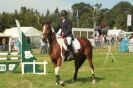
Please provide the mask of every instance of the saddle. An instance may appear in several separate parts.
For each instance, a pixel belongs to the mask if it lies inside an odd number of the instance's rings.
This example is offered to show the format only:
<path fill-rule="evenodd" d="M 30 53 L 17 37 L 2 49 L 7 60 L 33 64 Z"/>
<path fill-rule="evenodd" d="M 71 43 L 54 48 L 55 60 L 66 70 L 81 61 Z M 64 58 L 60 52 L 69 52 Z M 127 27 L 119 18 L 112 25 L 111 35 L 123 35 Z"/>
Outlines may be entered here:
<path fill-rule="evenodd" d="M 78 51 L 81 47 L 79 41 L 78 42 L 77 38 L 74 38 L 72 42 L 72 46 L 74 51 L 76 52 L 74 53 L 78 52 Z M 65 49 L 67 51 L 68 50 L 67 47 L 65 40 L 62 38 L 57 38 L 57 41 L 60 46 L 61 47 Z"/>

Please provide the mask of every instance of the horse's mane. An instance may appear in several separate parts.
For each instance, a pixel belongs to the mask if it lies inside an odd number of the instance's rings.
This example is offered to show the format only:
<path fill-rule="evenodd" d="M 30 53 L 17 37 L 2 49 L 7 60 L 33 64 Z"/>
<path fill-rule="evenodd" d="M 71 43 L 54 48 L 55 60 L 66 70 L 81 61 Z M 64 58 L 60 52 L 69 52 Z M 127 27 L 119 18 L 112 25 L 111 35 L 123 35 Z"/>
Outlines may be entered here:
<path fill-rule="evenodd" d="M 43 26 L 46 24 L 50 25 L 51 23 L 51 21 L 43 21 L 42 23 L 42 27 Z"/>

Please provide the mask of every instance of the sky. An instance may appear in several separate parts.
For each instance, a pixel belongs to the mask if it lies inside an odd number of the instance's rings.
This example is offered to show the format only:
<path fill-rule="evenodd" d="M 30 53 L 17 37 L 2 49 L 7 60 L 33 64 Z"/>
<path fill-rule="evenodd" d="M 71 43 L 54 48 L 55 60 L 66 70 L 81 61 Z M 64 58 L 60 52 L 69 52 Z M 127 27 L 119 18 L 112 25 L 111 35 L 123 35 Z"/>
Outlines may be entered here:
<path fill-rule="evenodd" d="M 0 0 L 0 13 L 4 11 L 9 12 L 14 12 L 15 9 L 20 10 L 20 9 L 22 6 L 26 6 L 26 7 L 35 9 L 41 13 L 44 13 L 45 14 L 48 8 L 49 9 L 51 13 L 52 12 L 57 8 L 59 8 L 59 10 L 65 9 L 68 10 L 68 9 L 71 10 L 71 6 L 76 3 L 83 2 L 91 4 L 89 5 L 94 5 L 94 0 Z M 133 0 L 95 0 L 95 3 L 99 3 L 102 4 L 102 8 L 108 8 L 110 9 L 115 5 L 121 1 L 127 1 L 131 3 L 133 6 Z"/>

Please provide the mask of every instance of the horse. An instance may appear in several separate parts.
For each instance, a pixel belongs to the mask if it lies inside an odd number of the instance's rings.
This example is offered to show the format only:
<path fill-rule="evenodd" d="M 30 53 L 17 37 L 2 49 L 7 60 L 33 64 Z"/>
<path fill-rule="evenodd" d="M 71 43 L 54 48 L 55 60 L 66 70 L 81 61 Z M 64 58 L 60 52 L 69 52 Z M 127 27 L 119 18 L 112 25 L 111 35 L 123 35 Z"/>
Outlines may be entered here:
<path fill-rule="evenodd" d="M 43 36 L 42 38 L 43 42 L 48 42 L 49 44 L 49 55 L 51 59 L 54 66 L 55 75 L 56 79 L 56 84 L 64 85 L 64 83 L 65 82 L 61 81 L 59 74 L 60 68 L 63 62 L 64 62 L 63 60 L 64 56 L 63 56 L 66 51 L 63 47 L 61 47 L 57 41 L 58 37 L 57 38 L 56 33 L 52 26 L 50 22 L 44 22 L 42 25 L 43 32 L 42 36 Z M 81 47 L 78 51 L 78 52 L 74 54 L 74 60 L 75 68 L 75 72 L 73 76 L 72 80 L 75 81 L 77 80 L 77 76 L 79 68 L 80 68 L 86 59 L 87 59 L 89 64 L 92 75 L 92 83 L 95 84 L 95 79 L 94 68 L 92 59 L 93 55 L 92 53 L 93 49 L 93 48 L 90 41 L 87 39 L 83 37 L 77 37 L 77 39 L 79 42 Z"/>

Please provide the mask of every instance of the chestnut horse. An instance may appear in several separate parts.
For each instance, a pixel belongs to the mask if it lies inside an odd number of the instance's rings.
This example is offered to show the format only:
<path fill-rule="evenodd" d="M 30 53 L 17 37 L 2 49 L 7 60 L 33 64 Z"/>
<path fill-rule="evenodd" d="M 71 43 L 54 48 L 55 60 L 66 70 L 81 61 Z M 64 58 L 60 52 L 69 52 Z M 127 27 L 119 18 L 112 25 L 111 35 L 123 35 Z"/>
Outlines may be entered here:
<path fill-rule="evenodd" d="M 48 41 L 50 46 L 49 49 L 50 47 L 49 51 L 49 55 L 51 59 L 54 66 L 56 79 L 56 84 L 64 85 L 63 81 L 60 80 L 60 78 L 59 74 L 60 68 L 63 62 L 63 56 L 61 56 L 67 51 L 61 47 L 60 46 L 58 42 L 57 41 L 56 33 L 55 32 L 53 28 L 52 27 L 50 22 L 46 22 L 42 24 L 43 34 L 43 38 L 41 39 L 45 42 L 47 42 Z M 79 37 L 77 38 L 79 42 L 81 47 L 75 55 L 74 61 L 75 63 L 75 72 L 73 78 L 74 81 L 76 81 L 78 72 L 79 69 L 87 57 L 88 63 L 89 63 L 92 74 L 92 82 L 95 83 L 94 67 L 93 65 L 92 58 L 92 52 L 93 48 L 89 40 L 85 38 L 81 37 Z"/>

